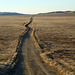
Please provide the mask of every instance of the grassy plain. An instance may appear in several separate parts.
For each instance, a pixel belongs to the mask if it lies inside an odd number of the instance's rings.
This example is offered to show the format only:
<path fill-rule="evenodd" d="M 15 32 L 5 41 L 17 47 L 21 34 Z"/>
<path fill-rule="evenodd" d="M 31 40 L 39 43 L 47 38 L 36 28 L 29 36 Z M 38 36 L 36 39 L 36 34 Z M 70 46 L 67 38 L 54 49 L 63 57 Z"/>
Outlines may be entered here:
<path fill-rule="evenodd" d="M 0 16 L 0 68 L 1 68 L 6 65 L 9 64 L 8 61 L 8 60 L 12 58 L 12 57 L 16 51 L 17 46 L 18 42 L 19 35 L 23 34 L 21 33 L 24 32 L 25 28 L 23 23 L 25 23 L 29 22 L 30 16 Z"/>
<path fill-rule="evenodd" d="M 65 15 L 61 16 L 62 15 L 58 16 L 60 15 L 54 16 L 47 16 L 49 15 L 45 16 L 41 16 L 41 15 L 39 16 L 35 16 L 34 19 L 33 24 L 32 24 L 35 30 L 35 35 L 38 39 L 40 41 L 38 41 L 40 45 L 40 46 L 42 49 L 42 54 L 41 54 L 43 58 L 44 61 L 48 60 L 47 64 L 48 63 L 49 65 L 52 61 L 52 63 L 55 67 L 55 70 L 63 72 L 67 75 L 74 73 L 75 75 L 75 16 L 71 15 L 73 16 L 63 16 Z"/>
<path fill-rule="evenodd" d="M 44 60 L 48 60 L 48 63 L 52 62 L 53 65 L 59 69 L 63 70 L 64 72 L 71 73 L 75 73 L 75 16 L 67 16 L 69 15 L 65 16 L 60 15 L 55 16 L 54 14 L 54 16 L 50 16 L 46 15 L 47 16 L 34 16 L 34 19 L 32 24 L 31 24 L 32 26 L 35 30 L 35 35 L 38 39 L 40 43 L 39 43 L 42 50 L 42 54 L 40 54 L 44 57 L 42 58 L 47 58 Z M 10 59 L 11 59 L 16 50 L 16 49 L 18 42 L 18 38 L 21 33 L 24 32 L 25 28 L 23 23 L 25 23 L 29 22 L 30 16 L 0 16 L 0 68 L 8 63 L 5 63 Z"/>

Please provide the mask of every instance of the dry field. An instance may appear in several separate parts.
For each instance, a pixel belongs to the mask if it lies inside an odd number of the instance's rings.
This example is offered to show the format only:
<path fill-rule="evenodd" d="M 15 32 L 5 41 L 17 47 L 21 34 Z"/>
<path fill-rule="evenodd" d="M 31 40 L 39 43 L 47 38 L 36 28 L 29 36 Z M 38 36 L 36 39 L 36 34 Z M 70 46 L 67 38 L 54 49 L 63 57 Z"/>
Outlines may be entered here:
<path fill-rule="evenodd" d="M 45 63 L 48 63 L 50 66 L 61 74 L 63 73 L 65 75 L 72 75 L 70 74 L 74 75 L 73 74 L 75 75 L 75 16 L 36 16 L 34 17 L 33 26 L 35 30 L 35 35 L 38 40 L 39 43 L 41 48 L 42 48 L 42 52 L 41 57 L 42 57 L 44 61 L 48 61 Z"/>
<path fill-rule="evenodd" d="M 75 16 L 35 16 L 33 21 L 32 26 L 33 27 L 35 31 L 35 35 L 38 40 L 40 46 L 42 50 L 42 53 L 40 55 L 45 62 L 52 68 L 54 69 L 61 74 L 63 73 L 65 75 L 70 75 L 74 73 L 75 75 L 75 44 L 74 46 L 75 42 Z M 12 57 L 16 51 L 17 46 L 18 42 L 18 38 L 20 34 L 22 34 L 23 31 L 24 33 L 25 28 L 23 23 L 25 23 L 29 22 L 29 20 L 31 16 L 0 16 L 0 70 L 6 65 L 7 65 L 11 64 L 7 62 L 12 58 Z"/>
<path fill-rule="evenodd" d="M 16 51 L 17 46 L 18 42 L 19 35 L 23 34 L 21 33 L 24 32 L 25 28 L 23 24 L 23 23 L 27 23 L 29 21 L 30 17 L 31 16 L 0 16 L 0 68 L 2 68 L 6 65 L 9 65 L 9 62 L 7 61 L 11 60 L 12 57 Z"/>

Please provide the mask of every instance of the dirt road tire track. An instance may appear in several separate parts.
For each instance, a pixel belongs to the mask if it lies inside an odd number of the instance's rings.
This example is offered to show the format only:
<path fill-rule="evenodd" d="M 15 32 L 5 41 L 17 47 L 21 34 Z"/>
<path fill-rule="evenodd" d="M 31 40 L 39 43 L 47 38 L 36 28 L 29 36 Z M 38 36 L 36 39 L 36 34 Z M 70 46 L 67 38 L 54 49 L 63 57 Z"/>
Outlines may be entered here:
<path fill-rule="evenodd" d="M 30 36 L 32 32 L 32 28 L 29 28 L 29 30 L 25 35 L 22 42 L 21 51 L 19 53 L 19 60 L 18 65 L 17 65 L 13 75 L 57 75 L 56 72 L 55 72 L 44 64 L 41 59 L 39 55 L 39 53 L 36 47 L 35 47 L 33 42 L 32 41 L 31 36 Z"/>

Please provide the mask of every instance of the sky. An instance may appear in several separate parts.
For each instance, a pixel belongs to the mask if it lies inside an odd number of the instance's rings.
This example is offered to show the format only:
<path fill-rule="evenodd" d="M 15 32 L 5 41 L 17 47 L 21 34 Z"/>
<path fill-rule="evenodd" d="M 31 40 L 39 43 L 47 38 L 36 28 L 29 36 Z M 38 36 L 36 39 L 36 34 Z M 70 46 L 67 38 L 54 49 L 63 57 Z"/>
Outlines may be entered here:
<path fill-rule="evenodd" d="M 43 13 L 55 11 L 67 11 L 72 10 L 70 11 L 75 11 L 75 0 L 0 0 L 0 12 L 15 12 L 27 14 L 32 14 Z"/>

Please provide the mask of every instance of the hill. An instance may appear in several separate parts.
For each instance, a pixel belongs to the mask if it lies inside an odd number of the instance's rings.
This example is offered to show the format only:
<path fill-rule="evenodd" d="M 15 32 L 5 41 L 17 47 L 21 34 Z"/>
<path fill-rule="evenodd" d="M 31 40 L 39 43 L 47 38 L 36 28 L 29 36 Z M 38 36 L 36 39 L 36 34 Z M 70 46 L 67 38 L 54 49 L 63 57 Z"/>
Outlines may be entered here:
<path fill-rule="evenodd" d="M 26 15 L 28 14 L 24 14 L 13 12 L 0 12 L 0 15 Z"/>
<path fill-rule="evenodd" d="M 54 11 L 56 12 L 52 12 L 42 13 L 37 14 L 40 15 L 46 15 L 57 16 L 55 15 L 59 16 L 63 16 L 61 15 L 67 16 L 65 15 L 69 16 L 67 15 L 72 16 L 74 16 L 75 15 L 75 11 Z"/>

